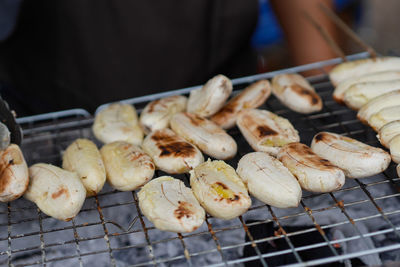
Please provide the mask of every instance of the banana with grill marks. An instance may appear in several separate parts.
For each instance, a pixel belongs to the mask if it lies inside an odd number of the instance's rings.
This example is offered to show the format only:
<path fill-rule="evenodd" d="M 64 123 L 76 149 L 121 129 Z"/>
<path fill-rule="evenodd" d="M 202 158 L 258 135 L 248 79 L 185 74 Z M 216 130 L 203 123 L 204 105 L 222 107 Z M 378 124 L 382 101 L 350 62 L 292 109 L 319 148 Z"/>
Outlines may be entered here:
<path fill-rule="evenodd" d="M 210 118 L 211 120 L 224 129 L 229 129 L 235 126 L 236 120 L 238 115 L 241 110 L 247 109 L 256 108 L 262 105 L 269 97 L 271 93 L 271 88 L 270 84 L 268 80 L 261 80 L 252 84 L 245 89 L 239 94 L 231 99 L 224 107 Z"/>
<path fill-rule="evenodd" d="M 191 91 L 188 101 L 187 111 L 202 117 L 209 117 L 218 112 L 222 108 L 226 101 L 229 97 L 233 89 L 231 81 L 223 75 L 217 75 L 208 81 L 202 88 Z"/>
<path fill-rule="evenodd" d="M 288 168 L 297 179 L 303 189 L 313 192 L 331 192 L 339 189 L 345 184 L 345 176 L 342 170 L 327 160 L 322 158 L 316 154 L 306 145 L 299 143 L 291 143 L 286 145 L 279 151 L 278 158 L 283 164 L 284 166 Z"/>
<path fill-rule="evenodd" d="M 174 232 L 181 233 L 191 232 L 195 230 L 203 224 L 205 217 L 205 212 L 195 197 L 191 189 L 185 186 L 183 182 L 170 176 L 162 176 L 151 181 L 142 187 L 138 194 L 139 205 L 142 212 L 154 225 L 157 229 Z"/>
<path fill-rule="evenodd" d="M 168 173 L 175 174 L 188 172 L 195 167 L 204 161 L 203 155 L 199 149 L 176 134 L 171 130 L 167 128 L 154 131 L 145 138 L 142 145 L 143 150 L 150 156 L 152 157 L 157 168 Z"/>
<path fill-rule="evenodd" d="M 29 167 L 30 183 L 28 189 L 25 194 L 24 197 L 36 204 L 42 212 L 54 218 L 61 220 L 68 221 L 75 217 L 79 212 L 86 198 L 86 190 L 81 180 L 76 172 L 71 172 L 49 164 L 39 163 Z"/>
<path fill-rule="evenodd" d="M 173 116 L 171 120 L 171 127 L 174 132 L 196 146 L 206 154 L 217 159 L 229 159 L 234 157 L 237 151 L 237 145 L 234 139 L 223 130 L 223 129 L 213 122 L 209 120 L 190 113 L 178 113 Z"/>
<path fill-rule="evenodd" d="M 319 96 L 315 91 L 315 90 L 304 77 L 298 74 L 280 74 L 275 76 L 272 80 L 272 91 L 275 96 L 285 105 L 292 110 L 296 112 L 306 114 L 316 112 L 321 110 L 323 106 L 322 100 Z"/>
<path fill-rule="evenodd" d="M 186 110 L 187 98 L 184 96 L 178 96 L 172 96 L 161 99 L 155 100 L 146 105 L 140 116 L 140 124 L 145 133 L 148 134 L 153 131 L 166 128 L 168 128 L 171 117 L 178 112 L 182 112 Z"/>
<path fill-rule="evenodd" d="M 290 122 L 286 119 L 266 110 L 250 109 L 251 110 L 246 110 L 240 113 L 237 121 L 237 125 L 245 138 L 252 148 L 256 151 L 266 152 L 275 156 L 279 152 L 280 148 L 288 143 L 294 142 L 298 142 L 300 138 L 297 131 Z"/>
<path fill-rule="evenodd" d="M 228 220 L 236 217 L 246 212 L 251 205 L 251 199 L 248 194 L 246 186 L 231 166 L 222 161 L 212 161 L 208 160 L 195 168 L 190 173 L 190 184 L 194 193 L 194 194 L 200 203 L 208 213 L 215 217 Z"/>
<path fill-rule="evenodd" d="M 362 178 L 372 176 L 382 172 L 390 165 L 390 155 L 382 149 L 365 144 L 355 139 L 328 132 L 320 132 L 314 136 L 311 146 L 313 152 L 326 159 L 343 170 L 345 174 L 348 178 Z"/>
<path fill-rule="evenodd" d="M 106 171 L 107 181 L 111 186 L 120 191 L 131 191 L 136 189 L 147 183 L 154 175 L 155 166 L 150 156 L 149 156 L 140 148 L 130 143 L 122 141 L 117 141 L 105 145 L 101 148 L 100 152 L 102 156 Z"/>

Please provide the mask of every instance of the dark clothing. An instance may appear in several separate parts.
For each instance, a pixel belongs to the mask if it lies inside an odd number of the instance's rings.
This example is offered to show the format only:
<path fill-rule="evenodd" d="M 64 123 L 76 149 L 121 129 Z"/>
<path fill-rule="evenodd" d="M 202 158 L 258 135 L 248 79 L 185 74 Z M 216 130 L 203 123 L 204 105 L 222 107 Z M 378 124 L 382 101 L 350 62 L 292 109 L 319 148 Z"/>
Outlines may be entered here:
<path fill-rule="evenodd" d="M 20 111 L 19 115 L 48 112 L 78 107 L 93 112 L 100 104 L 204 83 L 215 74 L 222 73 L 231 78 L 256 73 L 255 57 L 251 50 L 249 41 L 257 22 L 258 0 L 174 0 L 164 1 L 92 0 L 36 0 L 23 2 L 16 29 L 9 39 L 0 45 L 0 81 L 6 81 L 17 90 L 11 93 L 23 103 L 24 111 Z"/>

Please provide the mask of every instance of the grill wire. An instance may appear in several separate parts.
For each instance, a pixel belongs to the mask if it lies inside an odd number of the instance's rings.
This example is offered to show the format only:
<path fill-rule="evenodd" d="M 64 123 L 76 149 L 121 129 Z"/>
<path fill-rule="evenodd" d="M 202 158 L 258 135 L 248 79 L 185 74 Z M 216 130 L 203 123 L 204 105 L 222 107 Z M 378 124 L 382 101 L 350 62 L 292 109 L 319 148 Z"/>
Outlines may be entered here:
<path fill-rule="evenodd" d="M 400 184 L 393 162 L 384 173 L 365 179 L 347 179 L 344 187 L 336 192 L 319 194 L 304 191 L 299 207 L 290 209 L 276 209 L 253 199 L 253 206 L 241 217 L 226 221 L 207 216 L 205 223 L 193 233 L 181 234 L 162 232 L 156 229 L 140 212 L 136 192 L 119 192 L 106 185 L 97 196 L 88 198 L 78 216 L 68 222 L 62 222 L 49 217 L 43 213 L 32 203 L 22 198 L 13 202 L 0 204 L 0 264 L 18 266 L 50 265 L 81 266 L 103 265 L 108 266 L 167 266 L 172 265 L 191 266 L 208 265 L 217 266 L 238 265 L 256 261 L 260 266 L 271 266 L 275 257 L 291 257 L 293 266 L 309 266 L 328 263 L 349 263 L 349 259 L 378 256 L 384 261 L 399 261 L 400 247 L 400 211 L 399 206 Z M 257 79 L 270 78 L 277 73 L 296 72 L 316 68 L 322 74 L 308 78 L 324 101 L 324 109 L 317 114 L 303 115 L 292 112 L 280 104 L 272 95 L 261 109 L 269 110 L 290 120 L 300 134 L 301 142 L 310 145 L 312 137 L 319 131 L 331 131 L 355 138 L 373 146 L 380 146 L 372 129 L 362 124 L 356 119 L 355 112 L 334 102 L 331 97 L 333 88 L 322 67 L 340 62 L 337 59 L 234 80 L 234 90 L 238 91 Z M 82 109 L 19 119 L 24 130 L 23 151 L 29 165 L 39 162 L 51 163 L 61 167 L 62 152 L 75 138 L 88 138 L 98 143 L 91 132 L 93 117 Z M 252 150 L 241 135 L 238 128 L 228 131 L 237 141 L 239 150 L 237 156 L 227 162 L 235 168 L 239 159 Z M 309 260 L 304 258 L 304 252 L 319 248 L 327 248 L 332 255 Z M 321 242 L 298 245 L 292 240 L 314 233 L 320 236 Z M 260 237 L 253 235 L 252 229 L 272 224 L 275 230 L 271 235 Z M 128 100 L 139 110 L 158 95 Z M 285 249 L 265 252 L 261 248 L 266 244 L 275 244 L 279 242 L 287 243 Z M 347 234 L 340 236 L 331 235 L 338 229 L 347 229 Z M 178 175 L 184 182 L 188 185 L 188 175 Z M 298 222 L 307 226 L 302 228 L 290 228 Z M 349 58 L 360 58 L 368 56 L 363 52 Z M 187 93 L 187 89 L 170 92 L 166 94 Z M 357 249 L 337 250 L 351 246 L 358 243 Z M 243 250 L 252 250 L 252 255 L 242 256 Z M 155 176 L 166 175 L 157 170 Z"/>

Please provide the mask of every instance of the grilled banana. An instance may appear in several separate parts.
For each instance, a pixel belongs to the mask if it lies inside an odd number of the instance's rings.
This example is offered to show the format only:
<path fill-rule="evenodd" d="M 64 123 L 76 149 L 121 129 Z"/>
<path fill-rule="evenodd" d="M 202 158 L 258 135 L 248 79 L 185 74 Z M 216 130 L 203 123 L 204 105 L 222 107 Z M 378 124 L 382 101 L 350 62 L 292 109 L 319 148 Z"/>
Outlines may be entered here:
<path fill-rule="evenodd" d="M 358 83 L 353 85 L 344 93 L 344 97 L 343 99 L 346 105 L 352 109 L 357 110 L 374 98 L 387 93 L 400 89 L 400 80 L 390 80 L 388 81 L 382 81 L 368 82 Z"/>
<path fill-rule="evenodd" d="M 203 155 L 200 150 L 191 144 L 168 128 L 154 131 L 145 138 L 142 145 L 143 150 L 150 156 L 152 157 L 157 168 L 168 173 L 174 174 L 187 172 L 195 167 L 204 161 Z"/>
<path fill-rule="evenodd" d="M 120 191 L 131 191 L 136 189 L 148 182 L 153 177 L 155 169 L 154 163 L 150 157 L 138 147 L 132 144 L 122 141 L 117 141 L 105 145 L 101 148 L 100 152 L 102 156 L 106 171 L 107 181 L 111 186 Z"/>
<path fill-rule="evenodd" d="M 396 120 L 386 124 L 380 128 L 377 137 L 382 145 L 386 147 L 387 148 L 389 148 L 389 144 L 391 139 L 395 136 L 399 134 L 400 134 L 400 120 Z"/>
<path fill-rule="evenodd" d="M 387 81 L 396 80 L 400 79 L 400 71 L 381 71 L 383 72 L 369 73 L 365 75 L 352 77 L 338 84 L 334 90 L 333 95 L 334 100 L 342 105 L 345 101 L 343 100 L 345 92 L 352 86 L 359 83 Z"/>
<path fill-rule="evenodd" d="M 93 132 L 97 139 L 101 141 L 106 144 L 116 141 L 125 141 L 136 145 L 140 145 L 143 139 L 143 132 L 138 122 L 137 114 L 135 108 L 131 105 L 125 104 L 115 103 L 108 106 L 104 109 L 99 112 L 95 117 L 94 123 L 92 127 Z"/>
<path fill-rule="evenodd" d="M 342 63 L 338 65 L 332 69 L 329 75 L 330 79 L 335 86 L 344 81 L 348 79 L 365 75 L 372 73 L 380 72 L 385 71 L 396 71 L 400 70 L 400 58 L 396 57 L 380 57 L 378 58 L 373 58 L 361 59 Z"/>
<path fill-rule="evenodd" d="M 188 102 L 187 111 L 202 117 L 208 117 L 218 112 L 222 107 L 231 94 L 233 88 L 230 79 L 229 79 L 223 75 L 217 75 L 208 81 L 201 89 L 191 90 Z"/>
<path fill-rule="evenodd" d="M 68 221 L 75 217 L 79 212 L 86 198 L 86 190 L 81 180 L 76 172 L 70 172 L 49 164 L 39 163 L 29 167 L 30 182 L 28 189 L 25 194 L 24 197 L 36 204 L 42 212 L 54 218 L 61 220 Z"/>
<path fill-rule="evenodd" d="M 384 108 L 389 107 L 391 107 L 399 105 L 400 101 L 400 90 L 395 90 L 397 91 L 390 92 L 377 97 L 373 99 L 366 104 L 359 110 L 356 117 L 364 123 L 367 123 L 371 115 L 378 112 Z"/>
<path fill-rule="evenodd" d="M 62 167 L 66 170 L 70 171 L 77 172 L 82 181 L 82 182 L 85 187 L 87 192 L 87 196 L 96 195 L 103 188 L 106 178 L 105 168 L 103 162 L 101 155 L 96 145 L 91 141 L 87 139 L 78 139 L 68 146 L 63 155 Z"/>
<path fill-rule="evenodd" d="M 237 125 L 245 138 L 252 148 L 256 151 L 260 151 L 269 153 L 274 156 L 279 152 L 280 148 L 288 143 L 294 142 L 298 142 L 300 138 L 297 131 L 288 120 L 273 113 L 265 110 L 251 109 L 240 113 L 237 120 Z"/>
<path fill-rule="evenodd" d="M 210 119 L 218 125 L 225 129 L 229 129 L 235 126 L 236 120 L 239 112 L 245 109 L 256 108 L 260 106 L 267 100 L 271 93 L 271 88 L 270 84 L 268 80 L 261 80 L 254 83 L 249 86 L 239 94 L 231 99 L 220 111 L 213 115 Z"/>
<path fill-rule="evenodd" d="M 400 163 L 400 135 L 396 135 L 396 136 L 392 138 L 389 144 L 390 153 L 392 160 L 396 163 Z"/>
<path fill-rule="evenodd" d="M 390 165 L 390 155 L 382 149 L 370 146 L 354 139 L 333 133 L 325 132 L 320 132 L 314 136 L 311 146 L 312 151 L 321 157 L 326 159 L 344 171 L 345 175 L 349 178 L 359 178 L 368 177 L 382 172 Z"/>
<path fill-rule="evenodd" d="M 185 233 L 194 231 L 203 224 L 205 217 L 205 212 L 195 197 L 191 189 L 185 186 L 183 182 L 170 176 L 162 176 L 151 181 L 142 187 L 138 194 L 139 204 L 141 210 L 148 220 L 152 222 L 157 229 L 167 231 L 181 233 Z"/>
<path fill-rule="evenodd" d="M 5 149 L 0 151 L 0 202 L 6 202 L 14 200 L 22 196 L 27 189 L 29 182 L 29 177 L 28 168 L 25 160 L 21 150 L 17 144 L 11 144 Z"/>
<path fill-rule="evenodd" d="M 306 145 L 299 143 L 290 143 L 283 147 L 278 154 L 278 158 L 292 173 L 297 179 L 303 189 L 313 192 L 331 192 L 339 189 L 345 184 L 345 176 L 342 170 L 327 160 L 322 158 L 316 154 Z"/>
<path fill-rule="evenodd" d="M 212 161 L 208 160 L 190 171 L 190 184 L 195 196 L 208 213 L 215 217 L 228 220 L 236 217 L 246 212 L 251 205 L 251 199 L 248 194 L 246 187 L 241 179 L 239 178 L 234 169 L 223 161 Z"/>
<path fill-rule="evenodd" d="M 280 208 L 284 208 L 297 207 L 300 201 L 302 193 L 301 188 L 298 182 L 291 172 L 277 159 L 263 152 L 252 152 L 242 157 L 238 163 L 237 172 L 238 174 L 247 186 L 250 193 L 258 199 L 266 204 Z"/>
<path fill-rule="evenodd" d="M 292 110 L 296 112 L 306 114 L 319 111 L 321 110 L 323 105 L 321 99 L 314 89 L 304 77 L 298 74 L 280 74 L 275 76 L 272 80 L 272 91 L 275 96 L 285 105 Z"/>
<path fill-rule="evenodd" d="M 206 154 L 217 159 L 228 159 L 234 157 L 237 151 L 237 145 L 234 139 L 229 135 L 220 127 L 213 122 L 209 120 L 190 113 L 178 113 L 173 116 L 170 123 L 173 131 L 191 143 L 195 145 Z"/>
<path fill-rule="evenodd" d="M 168 127 L 171 117 L 175 114 L 186 110 L 187 98 L 184 96 L 172 96 L 161 99 L 155 100 L 146 105 L 140 116 L 140 124 L 145 133 L 148 134 L 155 130 L 163 129 Z"/>
<path fill-rule="evenodd" d="M 374 130 L 378 132 L 383 126 L 393 121 L 400 120 L 400 105 L 396 106 L 395 106 L 384 108 L 377 112 L 371 115 L 367 122 Z"/>

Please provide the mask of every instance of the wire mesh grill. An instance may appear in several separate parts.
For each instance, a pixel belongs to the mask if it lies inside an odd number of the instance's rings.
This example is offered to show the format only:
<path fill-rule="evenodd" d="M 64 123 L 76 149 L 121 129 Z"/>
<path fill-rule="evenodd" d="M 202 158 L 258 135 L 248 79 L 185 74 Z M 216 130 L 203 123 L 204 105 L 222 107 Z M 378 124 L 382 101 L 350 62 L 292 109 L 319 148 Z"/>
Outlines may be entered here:
<path fill-rule="evenodd" d="M 88 198 L 78 216 L 68 222 L 59 221 L 45 215 L 32 203 L 22 198 L 10 203 L 0 205 L 0 264 L 20 266 L 49 265 L 78 266 L 153 266 L 199 266 L 204 265 L 221 266 L 255 264 L 259 266 L 291 265 L 298 266 L 332 263 L 346 265 L 355 263 L 354 259 L 375 264 L 392 261 L 400 261 L 400 211 L 399 207 L 400 183 L 395 171 L 395 167 L 392 163 L 388 170 L 381 174 L 365 179 L 347 179 L 344 187 L 337 192 L 318 194 L 304 191 L 299 207 L 288 209 L 278 209 L 264 204 L 253 198 L 253 205 L 244 215 L 232 220 L 226 221 L 207 216 L 205 224 L 193 233 L 179 234 L 159 231 L 141 214 L 135 192 L 119 192 L 107 186 L 96 196 Z M 325 102 L 322 112 L 310 115 L 296 114 L 283 106 L 272 96 L 263 107 L 289 119 L 300 133 L 302 142 L 309 145 L 313 136 L 320 131 L 329 131 L 346 135 L 375 146 L 380 146 L 372 129 L 362 124 L 356 119 L 355 112 L 334 102 L 331 96 L 333 88 L 321 67 L 341 61 L 337 59 L 279 71 L 280 72 L 297 72 L 310 69 L 320 70 L 321 74 L 308 79 Z M 82 109 L 44 116 L 20 119 L 25 135 L 22 148 L 29 165 L 39 162 L 51 163 L 60 166 L 62 151 L 76 138 L 89 138 L 96 142 L 91 131 L 93 118 Z M 235 167 L 241 157 L 252 150 L 241 135 L 238 128 L 228 131 L 238 143 L 239 151 L 236 157 L 227 162 Z M 148 101 L 170 94 L 187 93 L 191 88 L 126 101 L 134 104 L 140 111 Z M 277 72 L 233 80 L 236 92 L 258 79 L 270 78 Z M 184 175 L 175 176 L 188 184 L 188 177 Z M 353 58 L 365 57 L 367 54 L 357 54 Z M 165 175 L 158 170 L 156 176 Z"/>

